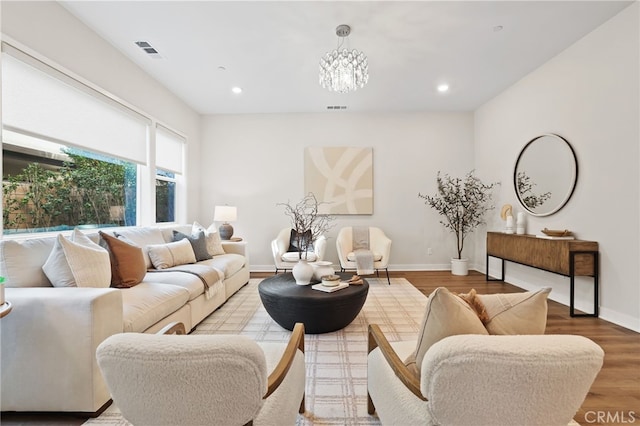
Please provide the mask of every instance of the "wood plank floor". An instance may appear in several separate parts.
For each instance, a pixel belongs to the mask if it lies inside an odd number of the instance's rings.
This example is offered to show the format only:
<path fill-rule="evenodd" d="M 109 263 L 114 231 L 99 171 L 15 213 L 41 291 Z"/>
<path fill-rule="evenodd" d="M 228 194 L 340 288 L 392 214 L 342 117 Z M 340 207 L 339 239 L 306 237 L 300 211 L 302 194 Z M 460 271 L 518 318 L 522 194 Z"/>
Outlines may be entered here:
<path fill-rule="evenodd" d="M 605 425 L 640 424 L 640 334 L 597 318 L 570 318 L 568 307 L 549 300 L 547 334 L 576 334 L 590 338 L 605 350 L 605 359 L 603 367 L 575 418 L 582 425 Z M 484 274 L 472 271 L 468 277 L 452 276 L 448 271 L 413 271 L 411 272 L 390 272 L 391 277 L 404 277 L 423 293 L 428 296 L 436 287 L 444 286 L 452 291 L 465 293 L 474 288 L 480 294 L 518 292 L 522 289 L 507 283 L 495 282 L 486 282 Z M 87 418 L 62 414 L 40 413 L 3 413 L 0 422 L 4 425 L 81 425 Z M 271 273 L 251 273 L 252 278 L 270 277 Z"/>

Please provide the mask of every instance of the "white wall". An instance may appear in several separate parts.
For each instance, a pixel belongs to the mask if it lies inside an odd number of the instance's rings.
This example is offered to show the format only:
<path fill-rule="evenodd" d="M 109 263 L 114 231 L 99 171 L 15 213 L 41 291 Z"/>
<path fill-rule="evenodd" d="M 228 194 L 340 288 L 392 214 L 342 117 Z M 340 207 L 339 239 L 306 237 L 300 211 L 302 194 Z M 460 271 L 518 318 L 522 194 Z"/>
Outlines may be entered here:
<path fill-rule="evenodd" d="M 238 221 L 234 224 L 235 234 L 248 240 L 252 270 L 273 270 L 270 242 L 282 228 L 290 224 L 281 207 L 275 205 L 280 202 L 297 202 L 304 194 L 303 152 L 305 146 L 352 146 L 373 147 L 374 169 L 374 215 L 338 216 L 329 238 L 327 257 L 338 265 L 334 238 L 341 226 L 370 224 L 381 227 L 393 241 L 390 269 L 445 269 L 450 267 L 449 260 L 455 253 L 455 240 L 438 222 L 438 216 L 418 198 L 418 192 L 432 194 L 436 192 L 435 177 L 438 170 L 460 175 L 470 170 L 473 163 L 473 118 L 471 113 L 365 114 L 336 112 L 316 114 L 215 115 L 203 117 L 201 179 L 208 184 L 202 188 L 200 217 L 207 218 L 207 224 L 212 220 L 214 205 L 219 204 L 237 205 Z M 433 248 L 433 256 L 427 256 L 427 247 Z M 472 245 L 466 253 L 472 254 Z"/>
<path fill-rule="evenodd" d="M 87 27 L 56 2 L 51 1 L 35 2 L 4 1 L 0 4 L 1 10 L 1 30 L 3 34 L 20 43 L 115 95 L 176 130 L 182 132 L 188 137 L 187 160 L 191 173 L 187 176 L 188 198 L 184 220 L 193 220 L 199 208 L 199 192 L 198 167 L 200 155 L 199 150 L 200 137 L 199 132 L 200 116 L 183 102 L 94 32 Z"/>
<path fill-rule="evenodd" d="M 504 182 L 511 182 L 514 164 L 520 150 L 533 137 L 545 133 L 556 133 L 566 138 L 576 150 L 579 168 L 577 187 L 570 201 L 560 212 L 548 217 L 528 217 L 528 233 L 537 233 L 545 227 L 552 229 L 570 229 L 581 239 L 599 241 L 601 260 L 601 317 L 640 332 L 640 248 L 640 219 L 639 144 L 640 138 L 639 55 L 640 43 L 638 2 L 616 16 L 476 111 L 475 116 L 475 163 L 477 171 Z M 569 291 L 568 279 L 553 274 L 507 263 L 507 280 L 527 289 L 550 286 L 554 289 L 549 297 L 567 304 Z M 577 308 L 592 312 L 592 279 L 580 279 L 577 286 Z M 502 186 L 496 205 L 511 203 L 516 211 L 524 211 L 518 204 L 512 184 Z M 484 268 L 485 239 L 476 240 L 476 263 Z M 489 229 L 500 230 L 503 225 L 496 214 L 492 216 Z M 498 273 L 496 262 L 494 273 Z"/>

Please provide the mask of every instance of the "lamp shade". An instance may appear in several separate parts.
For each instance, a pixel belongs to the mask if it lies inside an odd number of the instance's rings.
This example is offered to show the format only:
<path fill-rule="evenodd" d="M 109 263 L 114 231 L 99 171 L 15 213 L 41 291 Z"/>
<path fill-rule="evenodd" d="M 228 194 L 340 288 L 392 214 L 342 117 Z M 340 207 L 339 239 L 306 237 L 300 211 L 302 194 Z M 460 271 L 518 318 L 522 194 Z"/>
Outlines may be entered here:
<path fill-rule="evenodd" d="M 214 221 L 232 222 L 237 220 L 237 208 L 234 206 L 228 206 L 215 206 L 214 215 Z"/>

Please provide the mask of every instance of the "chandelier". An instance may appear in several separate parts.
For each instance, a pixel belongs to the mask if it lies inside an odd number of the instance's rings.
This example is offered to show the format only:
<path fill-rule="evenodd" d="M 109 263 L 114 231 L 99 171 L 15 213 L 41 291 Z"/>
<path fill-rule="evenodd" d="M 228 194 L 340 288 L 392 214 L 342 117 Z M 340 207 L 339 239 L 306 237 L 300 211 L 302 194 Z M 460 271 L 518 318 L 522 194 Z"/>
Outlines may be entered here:
<path fill-rule="evenodd" d="M 319 81 L 323 88 L 340 93 L 347 93 L 363 87 L 367 83 L 369 78 L 368 71 L 368 63 L 367 58 L 363 52 L 359 52 L 355 49 L 350 51 L 345 48 L 340 50 L 346 37 L 350 34 L 351 30 L 348 25 L 339 25 L 336 29 L 336 35 L 341 38 L 337 48 L 331 52 L 327 52 L 325 56 L 320 59 L 319 70 Z"/>

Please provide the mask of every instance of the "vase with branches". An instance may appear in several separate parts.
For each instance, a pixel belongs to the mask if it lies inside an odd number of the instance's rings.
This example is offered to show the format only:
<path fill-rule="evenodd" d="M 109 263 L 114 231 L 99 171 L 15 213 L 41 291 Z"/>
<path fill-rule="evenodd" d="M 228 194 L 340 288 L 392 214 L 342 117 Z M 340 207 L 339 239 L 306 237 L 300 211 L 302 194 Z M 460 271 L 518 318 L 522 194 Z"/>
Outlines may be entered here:
<path fill-rule="evenodd" d="M 298 202 L 294 204 L 289 202 L 285 203 L 279 203 L 276 205 L 284 207 L 285 215 L 289 217 L 291 225 L 293 231 L 291 237 L 294 240 L 290 242 L 298 251 L 299 264 L 294 267 L 293 272 L 297 284 L 309 284 L 313 271 L 312 266 L 305 267 L 308 251 L 312 249 L 314 242 L 331 228 L 334 217 L 330 215 L 320 213 L 319 207 L 322 203 L 318 201 L 313 193 L 308 193 Z M 296 272 L 304 268 L 304 272 Z"/>
<path fill-rule="evenodd" d="M 456 235 L 457 259 L 462 259 L 462 253 L 466 237 L 476 229 L 479 225 L 484 224 L 484 214 L 495 207 L 491 204 L 491 191 L 498 183 L 484 184 L 471 170 L 464 178 L 455 177 L 437 172 L 437 193 L 432 196 L 419 193 L 419 197 L 425 200 L 425 204 L 435 209 L 437 213 L 445 218 L 439 222 Z"/>
<path fill-rule="evenodd" d="M 315 241 L 331 229 L 334 217 L 327 214 L 320 214 L 319 207 L 322 203 L 318 201 L 313 193 L 307 193 L 297 204 L 288 203 L 279 203 L 276 205 L 284 207 L 285 215 L 289 217 L 292 229 L 295 231 L 295 236 L 296 240 L 294 245 L 297 247 L 300 259 L 306 258 L 307 251 L 312 248 Z"/>

